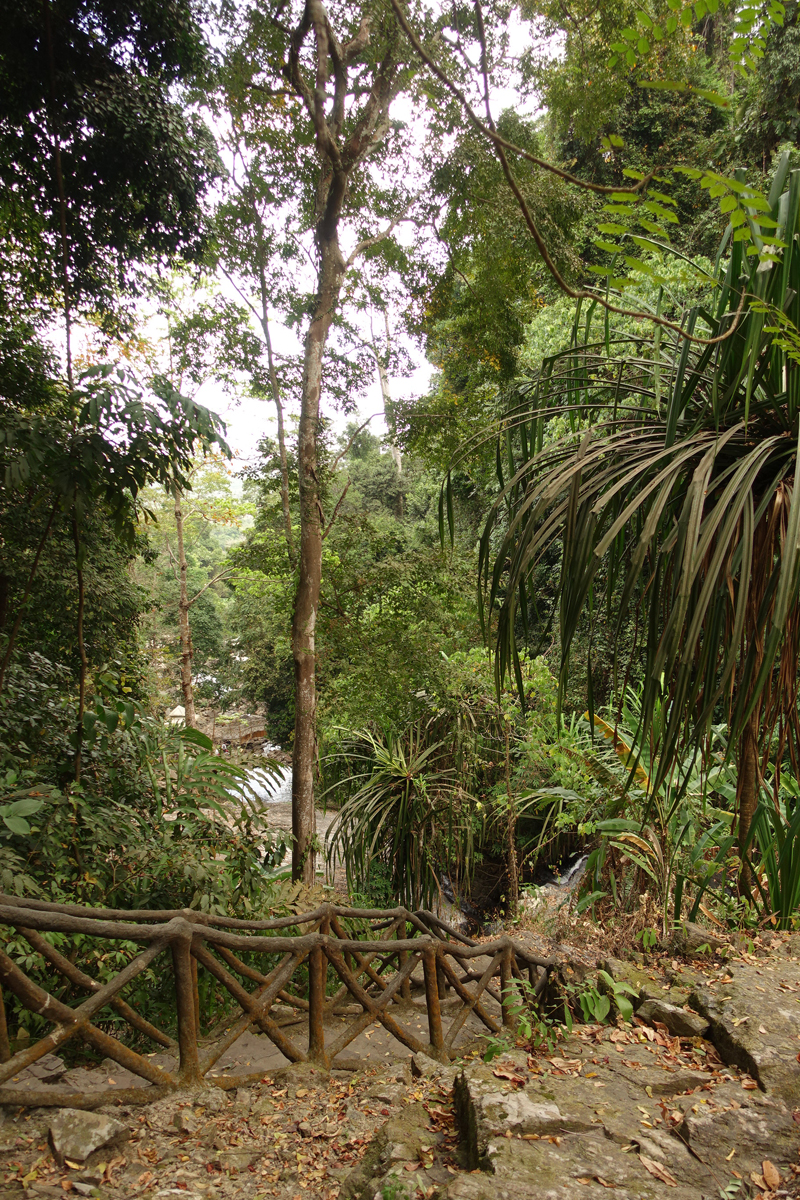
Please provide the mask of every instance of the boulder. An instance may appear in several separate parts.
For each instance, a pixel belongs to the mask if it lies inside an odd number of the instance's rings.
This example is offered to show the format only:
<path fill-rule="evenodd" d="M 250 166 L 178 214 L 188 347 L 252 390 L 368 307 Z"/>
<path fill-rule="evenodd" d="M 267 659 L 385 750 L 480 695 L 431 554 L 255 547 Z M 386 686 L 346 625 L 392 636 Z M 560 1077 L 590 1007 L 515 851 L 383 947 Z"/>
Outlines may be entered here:
<path fill-rule="evenodd" d="M 798 1127 L 789 1110 L 779 1101 L 765 1096 L 760 1092 L 746 1092 L 733 1083 L 718 1089 L 711 1104 L 685 1104 L 685 1116 L 675 1132 L 690 1149 L 707 1163 L 721 1178 L 729 1174 L 732 1166 L 748 1179 L 753 1171 L 760 1172 L 763 1161 L 767 1159 L 777 1164 L 782 1174 L 788 1174 L 788 1166 L 797 1160 Z"/>
<path fill-rule="evenodd" d="M 643 989 L 657 985 L 658 981 L 655 972 L 650 972 L 632 963 L 613 958 L 609 958 L 599 963 L 600 968 L 613 978 L 616 982 L 628 984 L 637 998 L 641 997 Z M 608 984 L 600 977 L 597 986 L 602 993 L 608 990 Z"/>
<path fill-rule="evenodd" d="M 260 1149 L 247 1149 L 237 1148 L 223 1150 L 216 1153 L 211 1160 L 213 1164 L 217 1165 L 224 1171 L 246 1171 L 249 1167 L 254 1166 L 262 1159 L 264 1151 Z"/>
<path fill-rule="evenodd" d="M 673 932 L 672 945 L 674 952 L 689 956 L 696 954 L 704 947 L 708 947 L 712 952 L 727 947 L 728 943 L 705 928 L 693 922 L 685 921 Z"/>
<path fill-rule="evenodd" d="M 291 1064 L 271 1073 L 272 1080 L 278 1087 L 286 1087 L 290 1099 L 295 1100 L 298 1088 L 310 1090 L 327 1087 L 330 1076 L 330 1072 L 323 1067 L 311 1062 L 305 1061 Z"/>
<path fill-rule="evenodd" d="M 180 1133 L 191 1134 L 197 1132 L 200 1124 L 199 1119 L 192 1109 L 188 1107 L 180 1110 L 173 1116 L 173 1124 Z"/>
<path fill-rule="evenodd" d="M 636 1016 L 649 1024 L 661 1023 L 675 1036 L 689 1038 L 706 1036 L 710 1027 L 709 1021 L 696 1013 L 687 1011 L 682 1008 L 662 1000 L 648 999 L 637 1008 Z"/>
<path fill-rule="evenodd" d="M 696 988 L 690 999 L 691 1006 L 711 1023 L 711 1038 L 723 1060 L 747 1070 L 766 1093 L 778 1097 L 793 1108 L 800 1107 L 800 1064 L 797 1059 L 800 1022 L 800 964 L 782 958 L 751 963 L 732 963 L 729 968 L 730 979 Z"/>
<path fill-rule="evenodd" d="M 397 1114 L 391 1118 L 377 1131 L 358 1166 L 344 1178 L 339 1195 L 341 1200 L 372 1200 L 374 1195 L 392 1194 L 388 1186 L 384 1193 L 384 1185 L 403 1163 L 418 1160 L 431 1140 L 428 1114 L 422 1104 L 416 1102 L 407 1105 Z M 395 1189 L 394 1195 L 403 1195 Z"/>
<path fill-rule="evenodd" d="M 412 1076 L 416 1078 L 435 1078 L 451 1086 L 456 1076 L 456 1068 L 451 1065 L 442 1064 L 421 1051 L 412 1056 L 411 1067 Z"/>
<path fill-rule="evenodd" d="M 62 1167 L 67 1160 L 82 1163 L 95 1151 L 128 1134 L 128 1129 L 124 1124 L 108 1116 L 88 1111 L 65 1108 L 57 1111 L 49 1122 L 49 1141 L 56 1160 Z"/>

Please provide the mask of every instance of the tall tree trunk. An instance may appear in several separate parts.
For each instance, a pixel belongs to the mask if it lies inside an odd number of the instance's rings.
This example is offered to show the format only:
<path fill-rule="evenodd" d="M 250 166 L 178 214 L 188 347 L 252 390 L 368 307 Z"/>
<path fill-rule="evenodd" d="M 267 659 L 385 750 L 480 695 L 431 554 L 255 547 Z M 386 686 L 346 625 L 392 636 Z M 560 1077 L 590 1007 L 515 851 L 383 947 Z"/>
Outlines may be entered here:
<path fill-rule="evenodd" d="M 339 248 L 336 225 L 328 229 L 324 220 L 317 231 L 320 257 L 319 288 L 312 317 L 305 340 L 301 409 L 298 436 L 298 465 L 301 527 L 298 578 L 292 625 L 292 643 L 295 677 L 295 715 L 292 793 L 292 878 L 310 886 L 314 882 L 316 867 L 316 828 L 314 798 L 314 774 L 316 759 L 316 649 L 315 634 L 320 595 L 322 559 L 322 516 L 317 465 L 317 443 L 324 348 L 344 277 L 345 265 Z"/>
<path fill-rule="evenodd" d="M 181 683 L 184 702 L 185 724 L 192 727 L 196 726 L 196 717 L 192 678 L 192 660 L 193 656 L 189 618 L 190 603 L 188 598 L 187 575 L 187 565 L 184 546 L 183 529 L 183 517 L 179 490 L 176 486 L 173 490 L 178 556 L 179 588 L 179 630 L 181 657 Z"/>
<path fill-rule="evenodd" d="M 82 768 L 83 723 L 85 707 L 85 693 L 88 664 L 84 639 L 84 625 L 85 593 L 83 569 L 83 557 L 76 510 L 73 504 L 72 521 L 72 528 L 75 556 L 78 593 L 77 634 L 80 663 L 79 682 L 79 700 L 76 733 L 76 747 L 74 763 L 74 777 L 76 783 L 80 783 Z"/>

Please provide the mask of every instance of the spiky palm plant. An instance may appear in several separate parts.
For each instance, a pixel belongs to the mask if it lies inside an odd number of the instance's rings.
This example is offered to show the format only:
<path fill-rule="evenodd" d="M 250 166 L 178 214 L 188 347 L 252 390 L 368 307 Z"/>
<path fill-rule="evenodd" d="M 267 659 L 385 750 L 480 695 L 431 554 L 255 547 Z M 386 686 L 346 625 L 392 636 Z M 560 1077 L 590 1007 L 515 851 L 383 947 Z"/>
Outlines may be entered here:
<path fill-rule="evenodd" d="M 700 340 L 686 340 L 664 328 L 613 337 L 608 325 L 599 341 L 573 339 L 571 350 L 545 361 L 538 376 L 516 394 L 497 449 L 502 488 L 486 522 L 480 549 L 485 623 L 495 641 L 498 678 L 514 671 L 532 571 L 547 549 L 561 543 L 561 569 L 556 598 L 561 636 L 561 692 L 579 623 L 608 605 L 618 647 L 632 618 L 637 632 L 633 654 L 644 667 L 641 726 L 649 731 L 658 707 L 668 715 L 652 752 L 654 794 L 689 747 L 699 748 L 713 718 L 728 717 L 738 770 L 737 800 L 740 842 L 746 844 L 767 755 L 798 757 L 797 658 L 800 617 L 800 507 L 794 496 L 800 417 L 800 381 L 796 329 L 800 321 L 800 172 L 788 173 L 786 161 L 779 166 L 769 199 L 775 230 L 772 261 L 748 263 L 736 230 L 729 229 L 718 264 L 713 304 L 684 312 L 684 330 Z M 551 441 L 555 414 L 567 419 L 567 435 Z M 446 487 L 441 511 L 452 512 Z"/>
<path fill-rule="evenodd" d="M 474 800 L 462 788 L 443 741 L 430 742 L 424 723 L 419 723 L 398 736 L 381 736 L 367 730 L 350 733 L 331 757 L 337 758 L 340 777 L 325 795 L 345 797 L 328 834 L 328 856 L 334 866 L 337 860 L 344 862 L 350 889 L 361 889 L 367 884 L 373 862 L 388 868 L 393 896 L 412 908 L 431 907 L 441 895 L 438 877 L 446 870 L 457 882 L 470 875 L 474 849 Z"/>

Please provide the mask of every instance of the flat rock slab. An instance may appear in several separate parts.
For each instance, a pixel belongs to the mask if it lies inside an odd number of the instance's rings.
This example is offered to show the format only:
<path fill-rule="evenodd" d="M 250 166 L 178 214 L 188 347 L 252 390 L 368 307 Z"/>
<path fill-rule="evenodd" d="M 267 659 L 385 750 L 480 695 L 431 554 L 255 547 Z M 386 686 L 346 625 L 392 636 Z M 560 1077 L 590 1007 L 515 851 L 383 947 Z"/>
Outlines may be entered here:
<path fill-rule="evenodd" d="M 123 1123 L 108 1116 L 76 1109 L 64 1108 L 57 1111 L 49 1121 L 49 1140 L 57 1163 L 73 1162 L 84 1163 L 94 1151 L 128 1134 L 128 1129 Z"/>
<path fill-rule="evenodd" d="M 730 964 L 726 978 L 695 988 L 690 1000 L 691 1006 L 710 1022 L 712 1039 L 724 1061 L 734 1064 L 749 1072 L 766 1094 L 779 1098 L 792 1108 L 800 1108 L 800 1064 L 797 1057 L 800 1052 L 800 963 L 771 958 L 753 962 L 737 962 Z"/>
<path fill-rule="evenodd" d="M 637 1033 L 607 1028 L 592 1036 L 570 1037 L 550 1056 L 529 1057 L 518 1051 L 489 1063 L 469 1066 L 455 1079 L 455 1103 L 457 1124 L 469 1173 L 455 1178 L 444 1193 L 449 1200 L 578 1200 L 612 1190 L 622 1198 L 692 1200 L 719 1195 L 721 1186 L 760 1174 L 767 1159 L 786 1182 L 796 1180 L 790 1168 L 798 1163 L 800 1128 L 783 1102 L 753 1089 L 752 1080 L 722 1067 L 710 1046 L 679 1055 L 677 1044 L 636 1043 Z M 693 1065 L 701 1055 L 709 1061 L 709 1071 Z"/>
<path fill-rule="evenodd" d="M 686 1038 L 705 1037 L 709 1030 L 709 1021 L 694 1012 L 687 1012 L 684 1008 L 660 999 L 646 999 L 636 1010 L 636 1016 L 649 1024 L 662 1023 L 673 1035 Z"/>

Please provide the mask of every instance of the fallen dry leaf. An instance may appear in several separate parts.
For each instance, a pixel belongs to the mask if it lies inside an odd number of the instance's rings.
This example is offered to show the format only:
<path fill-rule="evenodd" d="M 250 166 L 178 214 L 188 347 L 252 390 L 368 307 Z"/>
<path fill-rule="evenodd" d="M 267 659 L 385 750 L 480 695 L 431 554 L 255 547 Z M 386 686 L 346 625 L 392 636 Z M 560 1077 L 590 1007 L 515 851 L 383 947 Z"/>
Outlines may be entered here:
<path fill-rule="evenodd" d="M 762 1175 L 754 1171 L 750 1173 L 750 1181 L 755 1184 L 755 1186 L 763 1190 L 768 1190 L 766 1183 Z"/>
<path fill-rule="evenodd" d="M 742 1088 L 745 1090 L 758 1090 L 758 1085 L 756 1081 L 747 1077 L 742 1079 Z"/>
<path fill-rule="evenodd" d="M 677 1181 L 670 1171 L 659 1163 L 640 1153 L 639 1161 L 651 1175 L 671 1187 L 677 1187 Z"/>
<path fill-rule="evenodd" d="M 766 1183 L 771 1190 L 775 1190 L 781 1183 L 781 1176 L 778 1170 L 770 1160 L 764 1160 L 762 1163 L 762 1174 Z"/>
<path fill-rule="evenodd" d="M 499 1067 L 492 1071 L 495 1077 L 513 1082 L 517 1086 L 523 1085 L 526 1081 L 524 1077 L 518 1073 L 510 1069 Z"/>

